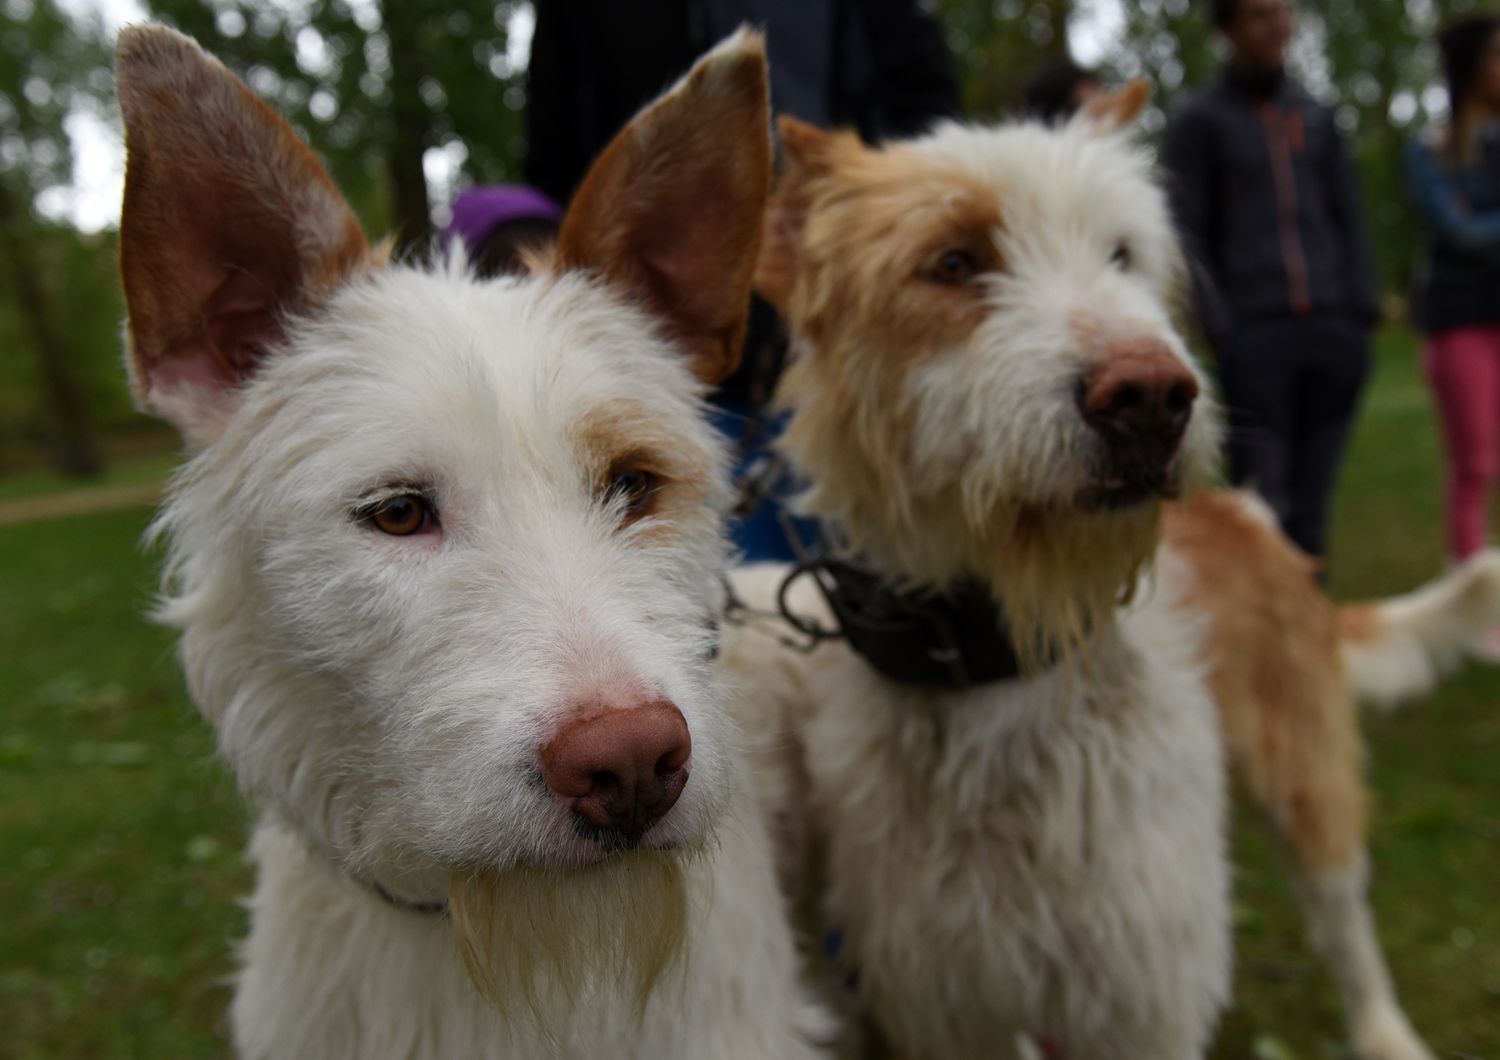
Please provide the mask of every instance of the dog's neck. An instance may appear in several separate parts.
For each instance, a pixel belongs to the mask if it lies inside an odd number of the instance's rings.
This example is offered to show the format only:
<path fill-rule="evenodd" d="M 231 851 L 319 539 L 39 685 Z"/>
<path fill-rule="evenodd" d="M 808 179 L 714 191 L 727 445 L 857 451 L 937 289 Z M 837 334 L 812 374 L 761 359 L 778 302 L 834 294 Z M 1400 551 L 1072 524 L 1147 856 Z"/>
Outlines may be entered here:
<path fill-rule="evenodd" d="M 1001 606 L 983 582 L 967 578 L 941 591 L 928 588 L 901 589 L 869 567 L 829 558 L 816 562 L 815 577 L 849 646 L 883 676 L 899 684 L 940 689 L 960 689 L 1020 678 L 1027 673 Z M 1046 669 L 1057 660 L 1055 650 L 1041 664 Z"/>

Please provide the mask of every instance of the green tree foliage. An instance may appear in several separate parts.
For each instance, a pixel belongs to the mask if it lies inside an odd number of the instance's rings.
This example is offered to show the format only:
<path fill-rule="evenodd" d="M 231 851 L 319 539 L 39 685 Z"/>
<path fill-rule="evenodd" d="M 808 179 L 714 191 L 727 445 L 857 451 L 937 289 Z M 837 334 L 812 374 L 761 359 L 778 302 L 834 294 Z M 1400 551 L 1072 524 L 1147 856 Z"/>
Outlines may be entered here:
<path fill-rule="evenodd" d="M 977 119 L 993 119 L 1010 110 L 1034 70 L 1044 59 L 1068 54 L 1068 25 L 1075 13 L 1075 0 L 939 0 L 937 7 L 947 27 L 949 40 L 962 75 L 966 108 Z"/>
<path fill-rule="evenodd" d="M 525 92 L 507 58 L 507 28 L 518 5 L 516 0 L 455 0 L 439 5 L 368 0 L 306 0 L 276 5 L 225 0 L 148 0 L 152 15 L 195 37 L 277 106 L 321 154 L 371 232 L 394 231 L 402 244 L 422 246 L 430 235 L 431 206 L 421 163 L 427 151 L 439 148 L 461 162 L 473 178 L 491 182 L 512 177 L 524 152 L 521 117 Z"/>
<path fill-rule="evenodd" d="M 394 233 L 400 247 L 423 253 L 432 239 L 432 210 L 423 158 L 435 150 L 472 181 L 513 180 L 524 151 L 521 116 L 525 88 L 507 53 L 507 30 L 522 0 L 453 0 L 443 5 L 352 0 L 292 0 L 278 4 L 212 0 L 146 0 L 150 16 L 192 34 L 278 107 L 321 154 L 371 233 Z M 0 342 L 11 352 L 0 365 L 0 469 L 11 452 L 45 439 L 60 466 L 87 473 L 99 464 L 94 424 L 101 417 L 107 426 L 129 415 L 118 360 L 119 299 L 112 266 L 114 237 L 83 238 L 66 226 L 42 221 L 37 203 L 70 179 L 73 158 L 64 122 L 80 110 L 112 115 L 111 44 L 97 25 L 72 20 L 51 0 L 0 0 Z"/>
<path fill-rule="evenodd" d="M 75 234 L 40 221 L 35 204 L 41 195 L 67 182 L 71 174 L 72 152 L 64 121 L 72 111 L 98 107 L 110 89 L 105 54 L 97 32 L 72 20 L 50 0 L 6 0 L 0 4 L 0 281 L 7 296 L 0 303 L 0 334 L 9 337 L 0 367 L 0 383 L 20 400 L 12 435 L 25 433 L 46 443 L 59 467 L 80 474 L 94 474 L 100 466 L 84 355 L 74 305 L 98 296 L 97 273 L 81 260 Z"/>

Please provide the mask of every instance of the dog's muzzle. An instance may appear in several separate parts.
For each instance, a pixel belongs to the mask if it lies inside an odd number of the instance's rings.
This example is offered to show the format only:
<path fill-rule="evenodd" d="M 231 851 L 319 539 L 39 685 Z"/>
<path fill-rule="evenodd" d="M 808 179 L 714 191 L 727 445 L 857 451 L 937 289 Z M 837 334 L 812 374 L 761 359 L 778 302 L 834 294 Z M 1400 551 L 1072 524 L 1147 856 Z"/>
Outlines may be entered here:
<path fill-rule="evenodd" d="M 1079 381 L 1075 398 L 1081 417 L 1099 442 L 1085 499 L 1089 506 L 1109 509 L 1125 507 L 1156 497 L 1171 496 L 1177 492 L 1180 447 L 1200 388 L 1192 372 L 1164 347 L 1109 356 Z"/>

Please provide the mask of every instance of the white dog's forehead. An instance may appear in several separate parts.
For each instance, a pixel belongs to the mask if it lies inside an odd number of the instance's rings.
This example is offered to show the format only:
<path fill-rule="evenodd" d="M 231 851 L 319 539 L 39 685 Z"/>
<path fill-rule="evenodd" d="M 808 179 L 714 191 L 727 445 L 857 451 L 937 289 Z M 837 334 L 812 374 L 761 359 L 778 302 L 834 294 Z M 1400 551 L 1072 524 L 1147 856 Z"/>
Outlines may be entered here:
<path fill-rule="evenodd" d="M 317 471 L 321 485 L 344 490 L 381 485 L 466 479 L 471 486 L 502 479 L 576 479 L 580 445 L 592 419 L 617 424 L 616 437 L 590 440 L 624 453 L 643 440 L 632 436 L 632 426 L 650 424 L 646 442 L 698 454 L 711 444 L 695 408 L 700 389 L 675 353 L 645 320 L 579 276 L 483 282 L 458 275 L 395 269 L 342 292 L 322 316 L 297 333 L 293 349 L 268 371 L 264 397 L 276 410 L 277 428 L 295 432 L 323 447 L 298 461 Z"/>
<path fill-rule="evenodd" d="M 1006 233 L 1108 236 L 1159 241 L 1169 238 L 1170 229 L 1164 196 L 1153 179 L 1150 158 L 1123 132 L 1101 132 L 1080 121 L 1061 128 L 1025 123 L 988 127 L 947 124 L 912 146 L 942 158 L 945 164 L 993 191 Z"/>

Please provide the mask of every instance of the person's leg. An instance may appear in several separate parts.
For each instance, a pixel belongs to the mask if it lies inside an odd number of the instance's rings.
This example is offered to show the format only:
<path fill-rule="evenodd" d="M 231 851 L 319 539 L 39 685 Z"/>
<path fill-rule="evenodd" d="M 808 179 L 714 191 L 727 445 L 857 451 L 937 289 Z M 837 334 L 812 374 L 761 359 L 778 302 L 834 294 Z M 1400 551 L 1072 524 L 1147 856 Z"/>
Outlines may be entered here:
<path fill-rule="evenodd" d="M 1289 510 L 1290 441 L 1292 432 L 1293 370 L 1296 363 L 1285 357 L 1281 333 L 1284 326 L 1278 322 L 1257 324 L 1237 330 L 1219 351 L 1218 376 L 1229 423 L 1227 446 L 1231 480 L 1236 486 L 1255 489 L 1284 523 Z"/>
<path fill-rule="evenodd" d="M 1489 536 L 1482 528 L 1487 524 L 1491 505 L 1500 482 L 1500 322 L 1481 329 L 1481 339 L 1486 350 L 1485 363 L 1487 372 L 1485 390 L 1489 398 L 1484 410 L 1486 414 L 1482 428 L 1487 459 L 1483 466 L 1485 473 L 1480 505 L 1481 513 L 1481 533 L 1474 550 L 1487 547 Z"/>
<path fill-rule="evenodd" d="M 1461 560 L 1481 548 L 1485 540 L 1486 495 L 1497 464 L 1496 446 L 1500 444 L 1500 353 L 1489 329 L 1460 328 L 1433 333 L 1426 348 L 1426 369 L 1437 403 L 1440 423 L 1448 456 L 1447 479 L 1447 523 L 1450 553 L 1454 560 Z"/>
<path fill-rule="evenodd" d="M 1302 366 L 1294 402 L 1296 423 L 1290 482 L 1290 514 L 1283 524 L 1288 536 L 1302 551 L 1320 559 L 1325 555 L 1328 514 L 1337 473 L 1370 368 L 1369 343 L 1363 329 L 1352 322 L 1337 320 L 1307 321 L 1290 340 Z"/>

